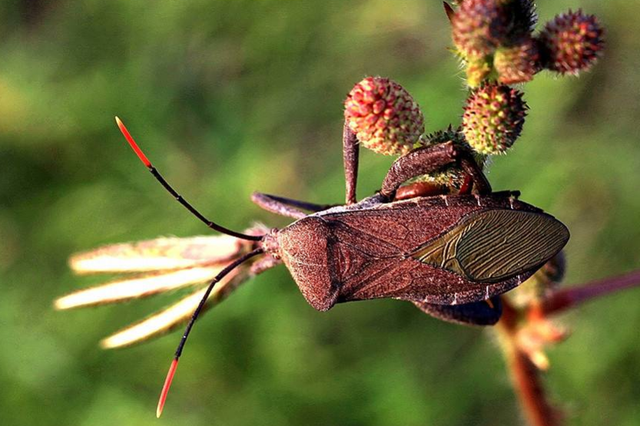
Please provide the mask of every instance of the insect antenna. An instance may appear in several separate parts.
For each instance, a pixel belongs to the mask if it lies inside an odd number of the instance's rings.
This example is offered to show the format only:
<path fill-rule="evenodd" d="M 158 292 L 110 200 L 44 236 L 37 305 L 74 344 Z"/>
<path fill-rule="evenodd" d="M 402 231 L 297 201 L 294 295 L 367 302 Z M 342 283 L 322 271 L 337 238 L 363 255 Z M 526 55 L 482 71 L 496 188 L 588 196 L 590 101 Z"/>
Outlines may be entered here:
<path fill-rule="evenodd" d="M 168 392 L 177 368 L 178 362 L 188 337 L 197 318 L 201 312 L 208 298 L 216 283 L 217 283 L 234 269 L 249 259 L 264 252 L 264 248 L 258 248 L 237 259 L 222 270 L 209 284 L 207 289 L 190 319 L 186 327 L 180 342 L 176 350 L 162 389 L 159 400 L 156 413 L 158 418 L 161 416 L 166 400 Z"/>
<path fill-rule="evenodd" d="M 208 219 L 203 215 L 173 189 L 173 188 L 162 176 L 149 160 L 134 140 L 125 126 L 119 118 L 115 117 L 116 122 L 120 130 L 129 144 L 143 164 L 148 168 L 151 173 L 172 196 L 181 204 L 195 216 L 210 228 L 222 233 L 246 240 L 257 241 L 261 240 L 262 236 L 249 235 L 233 231 L 229 229 L 219 225 Z"/>

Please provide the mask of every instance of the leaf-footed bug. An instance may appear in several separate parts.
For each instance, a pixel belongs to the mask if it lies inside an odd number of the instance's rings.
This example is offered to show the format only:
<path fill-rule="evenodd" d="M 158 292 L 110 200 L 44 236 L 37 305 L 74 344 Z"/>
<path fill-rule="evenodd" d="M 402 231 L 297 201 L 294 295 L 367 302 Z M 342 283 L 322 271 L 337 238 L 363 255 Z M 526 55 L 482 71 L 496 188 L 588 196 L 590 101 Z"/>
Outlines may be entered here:
<path fill-rule="evenodd" d="M 117 117 L 119 128 L 139 158 L 156 178 L 182 205 L 212 229 L 253 243 L 253 249 L 229 264 L 212 280 L 188 324 L 177 348 L 159 400 L 157 415 L 161 414 L 178 361 L 190 332 L 216 283 L 244 262 L 260 254 L 264 257 L 252 265 L 252 272 L 258 273 L 282 263 L 287 267 L 307 302 L 317 310 L 324 311 L 341 302 L 382 298 L 392 298 L 410 301 L 423 311 L 442 320 L 473 325 L 491 325 L 497 322 L 501 314 L 499 295 L 521 284 L 564 247 L 569 238 L 569 232 L 561 222 L 537 208 L 518 200 L 518 191 L 492 192 L 490 184 L 467 150 L 451 142 L 415 149 L 393 162 L 379 192 L 358 202 L 355 191 L 358 165 L 358 142 L 354 133 L 345 124 L 343 146 L 346 187 L 346 204 L 338 206 L 321 205 L 259 193 L 253 193 L 252 201 L 265 210 L 297 220 L 283 229 L 272 229 L 263 235 L 248 235 L 229 230 L 207 219 L 173 189 L 153 166 Z M 461 167 L 473 182 L 456 195 L 422 196 L 421 189 L 410 191 L 410 198 L 397 200 L 396 195 L 401 185 L 412 178 L 431 173 L 450 165 Z"/>

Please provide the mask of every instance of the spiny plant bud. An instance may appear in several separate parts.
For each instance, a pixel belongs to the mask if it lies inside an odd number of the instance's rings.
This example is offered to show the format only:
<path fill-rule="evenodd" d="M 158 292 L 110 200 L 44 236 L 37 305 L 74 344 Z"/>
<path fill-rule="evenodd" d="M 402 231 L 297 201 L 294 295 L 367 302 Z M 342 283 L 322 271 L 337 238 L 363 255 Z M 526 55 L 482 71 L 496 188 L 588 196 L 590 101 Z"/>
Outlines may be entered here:
<path fill-rule="evenodd" d="M 386 78 L 376 77 L 367 77 L 356 85 L 348 95 L 345 104 L 345 118 L 351 130 L 356 134 L 359 141 L 362 145 L 378 153 L 386 155 L 404 154 L 411 150 L 424 131 L 424 117 L 418 105 L 404 88 L 398 84 Z"/>
<path fill-rule="evenodd" d="M 472 92 L 467 101 L 462 120 L 462 127 L 467 143 L 478 153 L 488 155 L 504 153 L 510 147 L 520 135 L 524 122 L 527 106 L 522 97 L 522 93 L 505 85 L 492 83 L 484 85 Z"/>
<path fill-rule="evenodd" d="M 452 33 L 454 43 L 465 58 L 486 56 L 492 54 L 495 49 L 505 38 L 508 32 L 509 18 L 504 9 L 497 0 L 464 0 L 460 5 L 452 20 Z"/>
<path fill-rule="evenodd" d="M 530 81 L 539 69 L 539 54 L 537 44 L 532 38 L 525 38 L 517 45 L 509 47 L 501 47 L 496 51 L 493 64 L 498 74 L 498 81 L 505 84 L 513 84 L 526 82 Z"/>
<path fill-rule="evenodd" d="M 603 49 L 604 43 L 603 35 L 604 31 L 594 15 L 586 15 L 580 10 L 573 12 L 569 12 L 556 16 L 552 21 L 548 22 L 539 36 L 539 41 L 544 67 L 562 74 L 571 74 L 576 75 L 579 71 L 587 69 L 594 64 Z"/>
<path fill-rule="evenodd" d="M 470 88 L 474 88 L 479 87 L 481 83 L 487 79 L 493 69 L 492 64 L 486 59 L 491 57 L 480 57 L 478 58 L 470 58 L 467 62 L 467 67 L 466 71 L 467 77 L 467 84 Z"/>

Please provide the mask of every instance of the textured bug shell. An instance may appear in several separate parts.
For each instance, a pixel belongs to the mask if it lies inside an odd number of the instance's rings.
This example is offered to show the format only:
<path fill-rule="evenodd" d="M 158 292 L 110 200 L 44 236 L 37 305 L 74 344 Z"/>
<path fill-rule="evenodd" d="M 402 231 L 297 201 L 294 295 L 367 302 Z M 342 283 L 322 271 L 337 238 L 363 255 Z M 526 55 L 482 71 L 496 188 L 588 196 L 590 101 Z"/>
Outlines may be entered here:
<path fill-rule="evenodd" d="M 339 289 L 329 256 L 331 247 L 331 231 L 324 221 L 317 217 L 307 217 L 292 224 L 278 233 L 278 241 L 281 257 L 306 300 L 311 306 L 320 311 L 325 311 L 329 309 L 335 304 Z"/>
<path fill-rule="evenodd" d="M 478 302 L 503 293 L 520 284 L 565 245 L 569 237 L 566 227 L 554 218 L 534 207 L 519 201 L 510 193 L 496 193 L 488 196 L 445 196 L 425 197 L 390 203 L 377 203 L 370 198 L 355 205 L 330 209 L 300 220 L 278 232 L 280 254 L 307 301 L 316 309 L 327 310 L 338 302 L 379 298 L 393 298 L 422 303 L 453 305 Z M 453 256 L 438 256 L 438 248 L 453 249 Z"/>

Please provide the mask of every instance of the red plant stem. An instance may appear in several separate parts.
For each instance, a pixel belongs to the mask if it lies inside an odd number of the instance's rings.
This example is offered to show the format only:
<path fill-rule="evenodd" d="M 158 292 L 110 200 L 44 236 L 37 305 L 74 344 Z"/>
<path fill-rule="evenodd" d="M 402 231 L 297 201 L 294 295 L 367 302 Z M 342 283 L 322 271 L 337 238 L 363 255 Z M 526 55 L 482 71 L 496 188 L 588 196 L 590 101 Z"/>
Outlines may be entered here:
<path fill-rule="evenodd" d="M 615 277 L 611 277 L 587 283 L 580 286 L 563 289 L 551 294 L 543 303 L 542 309 L 544 314 L 556 313 L 588 301 L 592 299 L 618 291 L 639 286 L 640 286 L 640 269 L 626 274 Z"/>
<path fill-rule="evenodd" d="M 507 356 L 511 375 L 511 379 L 528 422 L 533 426 L 560 426 L 560 417 L 557 410 L 550 404 L 546 397 L 545 391 L 539 371 L 526 354 L 514 347 Z"/>
<path fill-rule="evenodd" d="M 560 426 L 561 422 L 558 410 L 551 405 L 547 398 L 540 373 L 536 366 L 531 362 L 527 354 L 518 349 L 516 338 L 519 322 L 519 314 L 504 296 L 502 300 L 503 308 L 503 314 L 497 325 L 497 329 L 501 335 L 503 351 L 510 374 L 513 386 L 528 423 L 532 426 Z"/>

